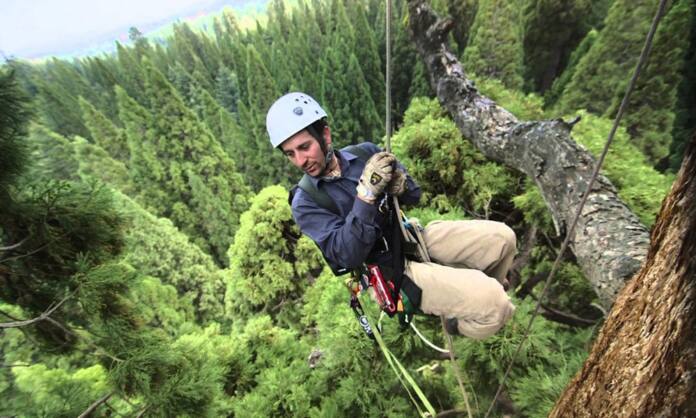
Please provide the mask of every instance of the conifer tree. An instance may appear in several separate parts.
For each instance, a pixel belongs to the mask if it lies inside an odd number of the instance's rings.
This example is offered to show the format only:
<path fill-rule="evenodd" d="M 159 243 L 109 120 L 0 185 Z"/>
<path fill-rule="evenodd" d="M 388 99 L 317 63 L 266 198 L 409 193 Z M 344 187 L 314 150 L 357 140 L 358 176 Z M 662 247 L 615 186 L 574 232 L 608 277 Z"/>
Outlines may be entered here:
<path fill-rule="evenodd" d="M 301 234 L 292 220 L 290 207 L 287 201 L 287 192 L 282 186 L 268 186 L 252 199 L 249 210 L 243 214 L 239 230 L 229 251 L 231 281 L 228 286 L 226 300 L 227 312 L 238 312 L 248 317 L 252 312 L 262 312 L 277 315 L 277 304 L 287 304 L 289 310 L 301 296 L 305 287 L 321 270 L 324 264 L 320 254 L 309 238 Z"/>
<path fill-rule="evenodd" d="M 164 181 L 166 168 L 159 159 L 155 158 L 156 154 L 153 145 L 152 115 L 132 98 L 128 94 L 124 89 L 117 85 L 115 89 L 119 111 L 119 117 L 124 126 L 129 149 L 130 159 L 127 165 L 131 182 L 138 185 L 137 201 L 154 213 L 160 213 L 166 216 L 168 208 L 157 206 L 158 202 L 166 201 L 168 197 L 165 190 L 160 189 L 160 183 Z"/>
<path fill-rule="evenodd" d="M 38 107 L 38 112 L 44 125 L 51 130 L 64 136 L 79 135 L 87 137 L 89 133 L 82 122 L 80 109 L 78 103 L 78 95 L 83 93 L 87 96 L 92 93 L 82 77 L 68 64 L 54 58 L 46 65 L 39 78 L 34 80 L 39 92 L 37 103 Z"/>
<path fill-rule="evenodd" d="M 218 72 L 218 76 L 216 81 L 214 98 L 219 102 L 221 106 L 233 115 L 237 113 L 237 107 L 240 96 L 239 80 L 236 74 L 228 68 L 223 65 Z"/>
<path fill-rule="evenodd" d="M 574 76 L 564 91 L 560 104 L 562 111 L 569 112 L 583 108 L 595 113 L 611 116 L 615 114 L 630 77 L 631 71 L 636 65 L 644 40 L 656 9 L 655 3 L 647 1 L 630 2 L 616 0 L 609 11 L 603 29 L 592 47 L 579 63 Z M 688 2 L 674 2 L 658 30 L 649 63 L 639 80 L 638 90 L 632 96 L 632 102 L 625 121 L 629 131 L 654 165 L 667 154 L 667 149 L 671 141 L 670 134 L 673 117 L 671 113 L 675 103 L 675 89 L 678 82 L 680 65 L 674 62 L 682 62 L 687 40 L 690 15 Z"/>
<path fill-rule="evenodd" d="M 83 117 L 84 122 L 89 131 L 94 142 L 109 154 L 113 158 L 122 162 L 126 162 L 130 159 L 126 135 L 124 131 L 118 128 L 102 113 L 90 103 L 80 96 L 79 103 Z"/>
<path fill-rule="evenodd" d="M 571 53 L 584 37 L 589 28 L 587 20 L 593 5 L 591 0 L 524 0 L 522 15 L 524 30 L 524 58 L 525 78 L 528 82 L 531 90 L 542 93 L 552 86 L 553 81 L 562 71 L 566 64 Z"/>
<path fill-rule="evenodd" d="M 321 75 L 322 84 L 321 97 L 321 103 L 330 116 L 330 124 L 332 131 L 332 139 L 338 147 L 353 143 L 359 143 L 366 139 L 381 138 L 381 120 L 371 97 L 368 86 L 357 59 L 343 39 L 337 37 L 333 48 L 327 52 L 322 62 Z M 358 118 L 353 117 L 357 112 Z"/>
<path fill-rule="evenodd" d="M 655 37 L 649 59 L 641 75 L 637 81 L 635 89 L 631 97 L 623 122 L 638 147 L 646 154 L 653 165 L 661 165 L 662 169 L 666 169 L 670 145 L 672 141 L 672 135 L 674 119 L 674 111 L 677 104 L 677 89 L 682 79 L 682 75 L 685 53 L 689 46 L 688 34 L 692 23 L 694 12 L 694 4 L 692 0 L 676 0 L 662 20 Z M 617 93 L 606 112 L 607 116 L 613 117 L 618 110 L 622 96 Z M 621 91 L 625 91 L 625 87 L 628 83 L 627 77 L 621 84 Z"/>
<path fill-rule="evenodd" d="M 118 42 L 116 42 L 118 62 L 119 64 L 118 85 L 126 91 L 129 96 L 136 100 L 139 104 L 144 106 L 148 104 L 148 99 L 145 94 L 145 78 L 143 70 L 140 65 L 140 61 L 136 54 Z"/>
<path fill-rule="evenodd" d="M 280 96 L 280 92 L 270 74 L 253 45 L 248 45 L 247 50 L 247 82 L 248 102 L 240 112 L 240 124 L 243 130 L 243 134 L 249 144 L 248 148 L 250 152 L 243 168 L 244 174 L 255 191 L 267 185 L 281 183 L 287 183 L 290 175 L 290 168 L 281 153 L 276 151 L 271 147 L 266 129 L 265 120 L 266 113 L 274 101 Z"/>
<path fill-rule="evenodd" d="M 687 49 L 682 70 L 682 81 L 678 87 L 677 104 L 675 112 L 675 118 L 672 143 L 670 147 L 670 169 L 674 172 L 678 171 L 683 158 L 685 146 L 688 142 L 692 134 L 696 129 L 696 73 L 690 70 L 696 65 L 696 19 L 692 16 L 689 40 L 689 48 Z"/>
<path fill-rule="evenodd" d="M 364 5 L 360 2 L 350 3 L 351 20 L 353 23 L 355 31 L 355 46 L 354 51 L 364 75 L 369 88 L 370 93 L 376 108 L 380 113 L 384 107 L 385 99 L 384 95 L 385 87 L 384 74 L 377 42 L 375 38 L 374 33 L 368 22 Z"/>
<path fill-rule="evenodd" d="M 392 100 L 392 118 L 394 126 L 398 126 L 402 123 L 404 113 L 408 107 L 412 96 L 410 94 L 411 89 L 422 91 L 424 90 L 417 86 L 429 85 L 427 78 L 420 77 L 416 71 L 421 61 L 411 40 L 403 17 L 407 14 L 407 2 L 395 2 L 394 7 L 395 15 L 392 22 L 393 37 L 392 56 L 392 86 L 391 90 Z M 384 15 L 377 24 L 384 26 Z M 398 3 L 402 3 L 400 8 L 396 8 Z M 383 41 L 382 46 L 384 52 L 385 45 Z"/>
<path fill-rule="evenodd" d="M 561 111 L 568 113 L 582 108 L 597 114 L 604 114 L 612 102 L 621 83 L 630 76 L 630 70 L 635 67 L 642 45 L 656 7 L 655 2 L 644 0 L 631 1 L 623 0 L 615 0 L 608 12 L 604 27 L 589 50 L 580 60 L 571 80 L 566 86 L 559 104 Z"/>
<path fill-rule="evenodd" d="M 31 124 L 28 142 L 30 144 L 32 159 L 36 161 L 29 169 L 31 176 L 37 178 L 45 180 L 76 180 L 79 178 L 78 173 L 79 164 L 76 158 L 73 143 L 65 137 L 51 130 L 44 126 L 36 124 Z"/>
<path fill-rule="evenodd" d="M 544 97 L 546 107 L 551 109 L 555 108 L 567 85 L 572 80 L 580 60 L 589 50 L 597 38 L 598 34 L 597 30 L 591 29 L 586 35 L 585 37 L 571 54 L 567 65 L 559 77 L 555 79 L 550 89 L 546 90 Z"/>
<path fill-rule="evenodd" d="M 157 217 L 140 206 L 133 200 L 121 193 L 115 193 L 116 205 L 130 224 L 124 238 L 124 261 L 133 266 L 141 274 L 156 278 L 164 284 L 173 286 L 182 301 L 193 308 L 196 319 L 202 323 L 213 320 L 222 320 L 224 316 L 224 293 L 227 280 L 226 274 L 216 266 L 212 257 L 205 253 L 167 219 Z"/>
<path fill-rule="evenodd" d="M 195 102 L 195 109 L 200 119 L 207 125 L 211 132 L 231 159 L 235 162 L 236 167 L 240 167 L 244 164 L 239 157 L 243 154 L 242 150 L 243 142 L 241 138 L 242 132 L 233 115 L 218 103 L 206 89 L 196 88 L 194 92 Z"/>
<path fill-rule="evenodd" d="M 212 85 L 215 78 L 215 71 L 219 68 L 218 55 L 210 39 L 204 36 L 199 35 L 193 32 L 189 25 L 185 23 L 173 24 L 174 35 L 169 39 L 169 49 L 172 53 L 175 61 L 182 63 L 188 72 L 192 73 L 196 70 L 200 71 L 206 82 L 204 86 Z"/>
<path fill-rule="evenodd" d="M 100 94 L 103 98 L 100 102 L 99 110 L 111 121 L 116 121 L 118 118 L 118 112 L 115 100 L 114 86 L 118 83 L 118 63 L 114 55 L 106 57 L 85 57 L 82 62 L 82 66 L 85 76 L 93 86 L 98 86 Z"/>
<path fill-rule="evenodd" d="M 500 80 L 509 88 L 521 89 L 523 85 L 523 46 L 520 25 L 520 13 L 516 2 L 497 0 L 480 0 L 477 13 L 469 37 L 469 42 L 466 48 L 462 59 L 465 70 L 481 77 L 489 77 Z"/>
<path fill-rule="evenodd" d="M 141 160 L 140 169 L 133 165 L 137 175 L 147 179 L 155 193 L 145 194 L 148 204 L 157 209 L 159 214 L 168 217 L 197 243 L 212 254 L 219 263 L 225 263 L 225 253 L 237 227 L 239 216 L 246 206 L 247 187 L 236 169 L 234 164 L 211 133 L 192 111 L 185 106 L 180 96 L 160 72 L 151 66 L 147 66 L 147 90 L 152 110 L 152 119 L 145 120 L 146 135 L 138 139 L 129 137 L 129 142 L 135 149 L 131 149 L 131 155 L 139 155 Z M 212 198 L 217 209 L 212 214 L 208 209 Z M 124 114 L 131 115 L 137 113 L 125 108 Z M 191 180 L 195 176 L 202 181 Z M 124 97 L 123 102 L 127 105 L 128 101 Z M 130 125 L 138 125 L 137 120 Z M 134 117 L 126 116 L 133 121 Z"/>
<path fill-rule="evenodd" d="M 135 189 L 129 178 L 128 170 L 124 163 L 113 158 L 101 147 L 91 143 L 80 137 L 75 137 L 73 141 L 73 148 L 75 152 L 75 158 L 78 163 L 78 169 L 77 173 L 82 180 L 87 182 L 91 179 L 96 179 L 110 185 L 110 186 L 127 194 L 135 194 Z"/>
<path fill-rule="evenodd" d="M 468 44 L 469 35 L 477 12 L 479 0 L 449 0 L 447 3 L 447 12 L 453 19 L 453 24 L 452 34 L 458 47 L 456 51 L 460 56 Z"/>

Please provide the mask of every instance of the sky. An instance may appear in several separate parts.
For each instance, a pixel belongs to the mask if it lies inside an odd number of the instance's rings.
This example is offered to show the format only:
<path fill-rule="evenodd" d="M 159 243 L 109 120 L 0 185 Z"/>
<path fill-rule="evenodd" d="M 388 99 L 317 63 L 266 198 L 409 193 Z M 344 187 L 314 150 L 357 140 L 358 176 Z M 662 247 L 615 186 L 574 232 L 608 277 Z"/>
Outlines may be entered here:
<path fill-rule="evenodd" d="M 35 59 L 50 56 L 68 56 L 74 54 L 78 55 L 102 49 L 104 45 L 113 45 L 116 40 L 123 42 L 128 41 L 128 29 L 134 26 L 144 33 L 176 20 L 187 20 L 220 10 L 226 5 L 238 10 L 250 4 L 266 3 L 258 0 L 0 0 L 0 61 L 4 58 Z"/>

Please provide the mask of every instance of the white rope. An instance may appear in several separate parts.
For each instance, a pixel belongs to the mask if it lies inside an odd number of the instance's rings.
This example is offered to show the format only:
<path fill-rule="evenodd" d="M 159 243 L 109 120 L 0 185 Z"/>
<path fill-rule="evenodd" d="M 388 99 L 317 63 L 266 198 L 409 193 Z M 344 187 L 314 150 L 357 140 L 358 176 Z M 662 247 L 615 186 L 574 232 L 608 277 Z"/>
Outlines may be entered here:
<path fill-rule="evenodd" d="M 449 351 L 443 348 L 439 347 L 433 343 L 431 342 L 418 330 L 413 321 L 409 322 L 409 324 L 411 327 L 424 343 L 433 349 L 440 352 L 445 354 L 449 354 Z"/>

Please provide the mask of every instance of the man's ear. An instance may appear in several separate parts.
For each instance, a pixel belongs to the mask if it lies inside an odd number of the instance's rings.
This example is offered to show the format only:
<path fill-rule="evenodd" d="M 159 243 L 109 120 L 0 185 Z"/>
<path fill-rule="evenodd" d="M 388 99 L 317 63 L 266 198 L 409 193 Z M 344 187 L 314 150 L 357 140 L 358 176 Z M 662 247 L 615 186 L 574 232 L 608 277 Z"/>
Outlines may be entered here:
<path fill-rule="evenodd" d="M 327 124 L 324 128 L 322 133 L 326 144 L 327 146 L 331 144 L 332 143 L 331 138 L 331 133 L 330 129 L 328 125 Z"/>

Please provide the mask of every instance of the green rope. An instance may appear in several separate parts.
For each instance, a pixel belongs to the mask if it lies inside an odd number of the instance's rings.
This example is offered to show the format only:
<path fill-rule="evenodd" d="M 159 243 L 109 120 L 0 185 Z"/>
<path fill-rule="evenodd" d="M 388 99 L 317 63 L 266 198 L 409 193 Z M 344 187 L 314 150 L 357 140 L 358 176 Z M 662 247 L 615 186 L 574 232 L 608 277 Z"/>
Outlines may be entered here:
<path fill-rule="evenodd" d="M 383 340 L 380 332 L 377 327 L 373 327 L 372 331 L 376 341 L 384 356 L 396 375 L 400 382 L 407 392 L 412 402 L 416 407 L 421 417 L 435 417 L 436 413 L 434 408 L 425 395 L 422 390 L 405 368 L 388 348 Z M 412 389 L 416 396 L 415 397 L 411 390 Z"/>

